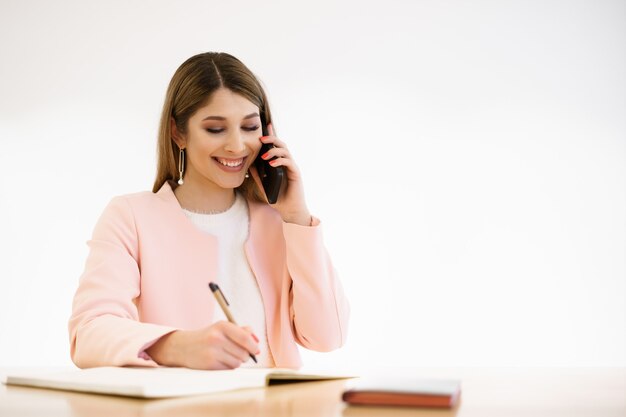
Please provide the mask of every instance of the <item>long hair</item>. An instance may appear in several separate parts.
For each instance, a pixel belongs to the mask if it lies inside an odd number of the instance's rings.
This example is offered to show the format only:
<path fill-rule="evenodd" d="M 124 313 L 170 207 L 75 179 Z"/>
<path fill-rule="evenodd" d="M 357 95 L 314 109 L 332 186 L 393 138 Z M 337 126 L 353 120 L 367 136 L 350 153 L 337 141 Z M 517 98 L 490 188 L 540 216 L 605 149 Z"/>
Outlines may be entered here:
<path fill-rule="evenodd" d="M 179 150 L 171 135 L 171 123 L 172 117 L 178 131 L 183 134 L 187 133 L 188 121 L 195 112 L 209 102 L 213 93 L 220 88 L 226 88 L 241 95 L 259 107 L 260 112 L 264 112 L 267 123 L 271 123 L 272 119 L 266 95 L 258 79 L 240 60 L 229 54 L 221 52 L 207 52 L 193 56 L 185 61 L 175 72 L 168 86 L 159 126 L 157 149 L 157 172 L 152 191 L 156 193 L 166 181 L 174 180 L 178 174 Z M 237 189 L 248 198 L 264 201 L 261 194 L 252 177 L 246 179 Z"/>

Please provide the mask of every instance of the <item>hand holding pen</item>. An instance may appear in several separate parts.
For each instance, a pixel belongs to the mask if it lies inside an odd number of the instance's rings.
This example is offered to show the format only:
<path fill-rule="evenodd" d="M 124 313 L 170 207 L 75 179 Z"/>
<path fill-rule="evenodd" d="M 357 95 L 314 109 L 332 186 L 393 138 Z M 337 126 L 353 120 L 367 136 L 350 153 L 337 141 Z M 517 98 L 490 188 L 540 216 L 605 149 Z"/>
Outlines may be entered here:
<path fill-rule="evenodd" d="M 218 303 L 222 309 L 229 322 L 237 326 L 237 324 L 229 308 L 228 309 L 229 304 L 221 290 L 217 284 L 210 282 L 209 286 Z M 252 358 L 256 364 L 258 363 L 256 357 L 251 353 L 249 353 L 250 358 Z M 253 336 L 258 343 L 258 340 L 253 334 Z"/>
<path fill-rule="evenodd" d="M 231 322 L 219 321 L 204 328 L 193 330 L 177 330 L 163 336 L 145 351 L 154 361 L 163 366 L 170 366 L 209 370 L 230 369 L 237 368 L 256 354 L 260 353 L 257 339 L 250 327 L 241 327 Z"/>

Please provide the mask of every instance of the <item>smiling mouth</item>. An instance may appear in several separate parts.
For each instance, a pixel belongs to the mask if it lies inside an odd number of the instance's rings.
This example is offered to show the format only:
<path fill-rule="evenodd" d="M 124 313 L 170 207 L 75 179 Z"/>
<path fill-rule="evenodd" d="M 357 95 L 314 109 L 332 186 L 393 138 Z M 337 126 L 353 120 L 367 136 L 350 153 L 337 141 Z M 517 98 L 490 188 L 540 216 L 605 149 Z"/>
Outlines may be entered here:
<path fill-rule="evenodd" d="M 225 158 L 215 157 L 216 158 L 212 158 L 222 165 L 226 167 L 232 168 L 236 168 L 241 166 L 246 158 L 229 159 Z"/>

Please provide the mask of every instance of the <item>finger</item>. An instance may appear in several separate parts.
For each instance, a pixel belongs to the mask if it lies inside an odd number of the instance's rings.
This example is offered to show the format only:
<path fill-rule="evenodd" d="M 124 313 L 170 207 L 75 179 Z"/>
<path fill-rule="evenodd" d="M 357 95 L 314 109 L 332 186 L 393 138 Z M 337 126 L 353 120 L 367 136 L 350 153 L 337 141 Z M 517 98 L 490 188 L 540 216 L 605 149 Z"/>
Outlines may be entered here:
<path fill-rule="evenodd" d="M 262 136 L 259 140 L 263 143 L 272 144 L 276 147 L 282 148 L 286 148 L 286 144 L 275 136 L 269 135 L 267 136 Z"/>
<path fill-rule="evenodd" d="M 255 342 L 259 343 L 259 339 L 255 334 L 253 328 L 249 326 L 243 326 L 242 328 L 250 333 L 252 337 L 255 341 Z"/>
<path fill-rule="evenodd" d="M 263 160 L 269 160 L 275 157 L 284 157 L 289 158 L 292 156 L 291 155 L 287 149 L 285 148 L 274 147 L 261 156 Z"/>
<path fill-rule="evenodd" d="M 224 345 L 223 350 L 229 355 L 237 360 L 241 363 L 246 362 L 249 357 L 250 352 L 247 351 L 238 345 L 232 342 Z"/>
<path fill-rule="evenodd" d="M 222 339 L 219 344 L 214 346 L 211 350 L 211 354 L 214 365 L 221 369 L 233 369 L 238 367 L 242 364 L 246 357 L 246 353 L 242 348 L 238 346 L 222 333 Z"/>
<path fill-rule="evenodd" d="M 292 159 L 288 158 L 281 158 L 283 157 L 272 160 L 268 163 L 273 167 L 276 167 L 283 166 L 287 168 L 291 172 L 295 174 L 299 174 L 299 172 L 296 165 L 295 164 Z M 293 180 L 293 177 L 289 177 L 292 178 Z"/>
<path fill-rule="evenodd" d="M 272 122 L 271 124 L 270 122 L 267 126 L 268 130 L 268 134 L 272 136 L 274 136 L 274 131 Z"/>
<path fill-rule="evenodd" d="M 224 358 L 224 360 L 214 359 L 215 364 L 208 369 L 215 370 L 222 370 L 233 369 L 233 367 L 226 362 Z"/>
<path fill-rule="evenodd" d="M 255 354 L 259 352 L 258 348 L 258 344 L 255 342 L 250 333 L 235 325 L 225 328 L 225 335 L 232 341 L 251 354 Z"/>
<path fill-rule="evenodd" d="M 224 369 L 234 369 L 239 367 L 243 363 L 239 359 L 225 351 L 226 350 L 222 350 L 220 355 L 217 359 L 218 362 L 224 366 Z"/>

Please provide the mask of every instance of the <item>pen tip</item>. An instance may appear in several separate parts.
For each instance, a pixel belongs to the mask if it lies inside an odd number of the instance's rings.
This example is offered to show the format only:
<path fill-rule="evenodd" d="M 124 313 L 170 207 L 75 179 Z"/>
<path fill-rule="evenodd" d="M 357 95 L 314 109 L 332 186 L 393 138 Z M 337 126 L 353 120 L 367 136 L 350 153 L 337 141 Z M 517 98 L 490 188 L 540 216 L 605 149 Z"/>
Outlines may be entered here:
<path fill-rule="evenodd" d="M 220 288 L 217 286 L 218 285 L 212 282 L 208 282 L 210 283 L 208 284 L 210 289 L 214 292 L 218 290 Z"/>

